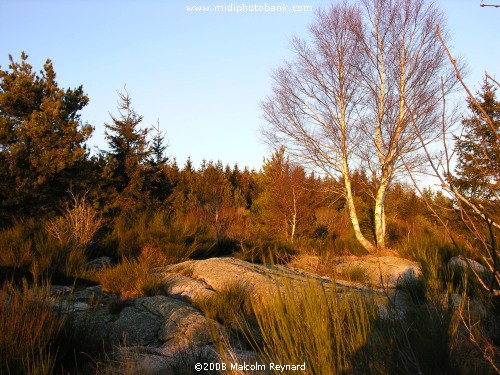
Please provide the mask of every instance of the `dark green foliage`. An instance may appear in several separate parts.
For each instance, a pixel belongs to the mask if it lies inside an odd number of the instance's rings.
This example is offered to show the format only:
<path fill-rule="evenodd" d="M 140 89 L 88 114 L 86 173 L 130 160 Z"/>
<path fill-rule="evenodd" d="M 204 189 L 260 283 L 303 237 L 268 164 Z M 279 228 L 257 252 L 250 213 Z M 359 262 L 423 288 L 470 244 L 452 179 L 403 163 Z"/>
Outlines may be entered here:
<path fill-rule="evenodd" d="M 150 156 L 148 160 L 152 166 L 166 165 L 169 159 L 165 156 L 165 152 L 169 145 L 165 143 L 165 134 L 161 131 L 159 121 L 158 121 L 156 126 L 153 126 L 153 130 L 155 130 L 155 132 L 152 139 L 152 143 L 150 149 Z"/>
<path fill-rule="evenodd" d="M 66 197 L 67 190 L 81 177 L 80 170 L 86 162 L 87 152 L 85 143 L 94 129 L 90 125 L 81 123 L 79 111 L 89 102 L 81 86 L 75 89 L 64 89 L 59 87 L 56 81 L 56 75 L 51 61 L 47 60 L 40 74 L 34 72 L 31 65 L 27 63 L 28 56 L 22 52 L 21 62 L 17 62 L 10 56 L 9 70 L 0 70 L 0 207 L 4 215 L 26 213 L 31 215 L 54 210 L 59 202 Z"/>
<path fill-rule="evenodd" d="M 147 139 L 148 130 L 139 128 L 143 118 L 135 112 L 131 105 L 131 99 L 127 91 L 118 92 L 119 98 L 118 110 L 120 117 L 115 117 L 111 114 L 112 124 L 105 124 L 109 149 L 106 153 L 107 161 L 104 171 L 104 178 L 107 182 L 107 193 L 109 202 L 104 209 L 117 213 L 123 212 L 126 214 L 147 206 L 148 200 L 147 188 L 145 184 L 145 176 L 146 164 L 149 154 Z"/>
<path fill-rule="evenodd" d="M 148 159 L 149 165 L 146 172 L 146 180 L 144 184 L 149 193 L 153 205 L 157 208 L 165 205 L 167 200 L 171 194 L 174 182 L 172 177 L 172 166 L 169 165 L 169 159 L 165 156 L 165 152 L 168 146 L 165 141 L 165 135 L 160 129 L 159 120 L 157 125 L 153 127 L 154 133 L 149 150 L 149 155 Z"/>
<path fill-rule="evenodd" d="M 468 107 L 471 112 L 471 116 L 462 120 L 464 131 L 462 138 L 457 138 L 456 147 L 458 157 L 456 170 L 458 177 L 458 184 L 468 195 L 476 198 L 497 199 L 500 188 L 500 127 L 500 103 L 496 97 L 496 88 L 485 78 L 481 92 L 476 97 L 477 103 L 468 98 Z M 486 115 L 481 111 L 480 106 L 485 111 Z M 487 115 L 490 121 L 485 120 Z"/>

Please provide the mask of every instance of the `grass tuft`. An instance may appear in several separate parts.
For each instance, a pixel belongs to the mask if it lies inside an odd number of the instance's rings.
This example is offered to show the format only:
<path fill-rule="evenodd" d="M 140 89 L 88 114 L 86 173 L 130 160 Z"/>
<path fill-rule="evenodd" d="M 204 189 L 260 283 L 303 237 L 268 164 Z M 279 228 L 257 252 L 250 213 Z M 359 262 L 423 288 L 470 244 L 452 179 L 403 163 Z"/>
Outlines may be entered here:
<path fill-rule="evenodd" d="M 11 374 L 52 374 L 57 364 L 56 349 L 53 344 L 64 325 L 65 318 L 56 312 L 49 300 L 50 285 L 46 282 L 33 284 L 29 287 L 25 279 L 20 288 L 10 283 L 4 283 L 0 292 L 0 359 L 0 373 Z"/>
<path fill-rule="evenodd" d="M 162 284 L 161 280 L 152 273 L 153 268 L 157 266 L 157 263 L 150 259 L 140 257 L 140 259 L 128 260 L 124 258 L 122 262 L 113 267 L 104 269 L 97 273 L 96 277 L 104 290 L 126 297 L 149 296 L 163 293 Z"/>
<path fill-rule="evenodd" d="M 285 281 L 285 286 L 282 292 L 272 298 L 265 299 L 260 303 L 253 303 L 257 323 L 262 337 L 262 346 L 259 348 L 263 363 L 301 364 L 306 363 L 307 372 L 315 374 L 334 374 L 355 372 L 367 363 L 367 359 L 359 354 L 366 344 L 372 320 L 374 316 L 374 310 L 361 295 L 354 293 L 345 294 L 335 288 L 325 289 L 323 285 L 312 281 L 300 286 L 296 285 L 292 286 Z"/>

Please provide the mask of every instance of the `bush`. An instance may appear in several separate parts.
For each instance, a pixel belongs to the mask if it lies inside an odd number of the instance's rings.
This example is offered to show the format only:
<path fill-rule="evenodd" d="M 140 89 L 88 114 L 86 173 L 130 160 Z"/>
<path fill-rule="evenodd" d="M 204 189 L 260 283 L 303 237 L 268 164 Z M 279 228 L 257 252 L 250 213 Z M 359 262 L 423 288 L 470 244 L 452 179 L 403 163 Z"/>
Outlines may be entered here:
<path fill-rule="evenodd" d="M 83 252 L 94 242 L 95 235 L 102 225 L 102 220 L 94 208 L 90 205 L 85 196 L 77 196 L 71 195 L 72 203 L 66 203 L 61 216 L 49 221 L 46 225 L 47 231 L 54 237 L 58 239 L 62 245 L 68 246 L 72 248 L 79 249 Z"/>
<path fill-rule="evenodd" d="M 104 252 L 118 258 L 133 258 L 138 256 L 144 248 L 155 248 L 162 253 L 162 257 L 170 263 L 178 262 L 192 258 L 206 258 L 215 254 L 217 249 L 215 239 L 207 227 L 189 218 L 179 217 L 169 217 L 165 211 L 157 211 L 152 213 L 142 213 L 133 221 L 127 221 L 119 217 L 114 220 L 112 231 L 106 235 L 103 242 Z"/>
<path fill-rule="evenodd" d="M 0 232 L 0 266 L 8 267 L 25 271 L 29 271 L 35 276 L 41 275 L 48 276 L 54 273 L 58 273 L 68 276 L 74 276 L 83 271 L 87 260 L 84 249 L 69 242 L 64 242 L 49 233 L 44 224 L 43 219 L 36 222 L 32 219 L 22 221 L 18 221 L 11 227 Z"/>

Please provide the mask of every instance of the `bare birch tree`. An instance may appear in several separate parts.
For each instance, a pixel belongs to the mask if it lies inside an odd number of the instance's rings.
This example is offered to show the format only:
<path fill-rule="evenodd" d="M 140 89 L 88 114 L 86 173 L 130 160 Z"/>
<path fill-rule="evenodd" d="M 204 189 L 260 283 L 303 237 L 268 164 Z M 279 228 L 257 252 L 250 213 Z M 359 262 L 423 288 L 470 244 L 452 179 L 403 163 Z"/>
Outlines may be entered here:
<path fill-rule="evenodd" d="M 500 176 L 497 163 L 500 159 L 500 116 L 494 94 L 495 90 L 500 89 L 500 84 L 486 73 L 483 97 L 476 98 L 463 80 L 461 69 L 449 51 L 438 27 L 437 32 L 458 80 L 466 94 L 468 105 L 471 110 L 471 118 L 462 120 L 462 126 L 472 122 L 475 133 L 468 133 L 460 128 L 452 138 L 449 133 L 454 130 L 448 114 L 447 103 L 443 98 L 440 106 L 442 113 L 441 119 L 440 152 L 434 152 L 425 142 L 423 137 L 416 131 L 431 169 L 431 174 L 445 193 L 451 198 L 462 222 L 475 242 L 474 248 L 479 251 L 490 272 L 488 276 L 478 274 L 473 267 L 468 266 L 475 275 L 481 286 L 492 294 L 499 295 L 500 275 L 498 240 L 500 229 Z M 438 213 L 439 209 L 431 202 L 423 197 L 428 206 L 443 226 L 458 249 L 460 249 L 444 219 Z M 468 150 L 469 154 L 465 161 L 460 160 L 464 145 L 470 141 L 473 136 L 474 148 Z M 464 163 L 473 164 L 474 168 L 472 172 L 464 172 Z M 471 179 L 464 185 L 464 179 L 467 175 Z M 415 183 L 414 176 L 408 167 L 409 174 Z M 422 193 L 416 182 L 415 187 Z M 489 100 L 484 99 L 491 94 Z M 468 258 L 462 258 L 468 263 Z"/>
<path fill-rule="evenodd" d="M 385 248 L 385 217 L 384 208 L 387 192 L 392 182 L 403 169 L 402 158 L 415 164 L 421 146 L 415 128 L 425 142 L 434 138 L 439 131 L 439 104 L 441 97 L 441 77 L 449 89 L 453 84 L 453 76 L 446 71 L 446 56 L 437 36 L 435 28 L 436 23 L 443 23 L 443 15 L 432 3 L 428 4 L 423 0 L 362 0 L 360 4 L 350 4 L 346 1 L 332 6 L 329 10 L 318 12 L 316 22 L 310 27 L 311 41 L 295 38 L 292 45 L 297 59 L 286 63 L 274 73 L 273 93 L 262 105 L 264 116 L 269 126 L 263 129 L 264 136 L 275 149 L 284 145 L 290 155 L 313 168 L 342 181 L 347 207 L 356 237 L 366 250 L 372 253 Z M 361 231 L 351 185 L 352 172 L 359 168 L 368 169 L 374 181 L 374 227 L 375 237 L 372 241 Z"/>

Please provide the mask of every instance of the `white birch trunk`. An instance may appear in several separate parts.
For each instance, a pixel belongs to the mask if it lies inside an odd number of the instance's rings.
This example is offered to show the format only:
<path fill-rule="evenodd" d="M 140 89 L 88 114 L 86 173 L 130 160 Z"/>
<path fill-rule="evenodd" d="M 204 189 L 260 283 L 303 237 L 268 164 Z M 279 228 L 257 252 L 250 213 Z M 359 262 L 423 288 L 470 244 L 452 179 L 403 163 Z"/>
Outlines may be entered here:
<path fill-rule="evenodd" d="M 344 175 L 344 183 L 346 191 L 346 199 L 348 207 L 349 213 L 350 218 L 352 223 L 356 238 L 365 249 L 370 253 L 375 253 L 377 249 L 362 233 L 360 227 L 359 222 L 356 211 L 352 189 L 350 177 L 347 171 Z"/>

